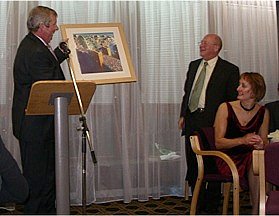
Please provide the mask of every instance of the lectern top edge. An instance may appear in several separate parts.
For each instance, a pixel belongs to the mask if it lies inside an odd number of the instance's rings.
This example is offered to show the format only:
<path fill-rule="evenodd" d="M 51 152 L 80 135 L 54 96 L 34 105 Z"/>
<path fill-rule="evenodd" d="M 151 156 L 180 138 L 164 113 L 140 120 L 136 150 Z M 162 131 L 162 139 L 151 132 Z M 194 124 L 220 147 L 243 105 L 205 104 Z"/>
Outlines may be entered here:
<path fill-rule="evenodd" d="M 26 110 L 26 115 L 54 115 L 54 105 L 49 103 L 50 99 L 54 95 L 62 95 L 66 93 L 72 94 L 73 96 L 70 101 L 71 101 L 68 107 L 68 115 L 80 115 L 80 109 L 79 105 L 75 91 L 73 81 L 57 80 L 44 80 L 42 81 L 38 81 L 33 84 L 31 90 Z M 95 92 L 96 88 L 96 84 L 92 81 L 85 81 L 77 81 L 77 85 L 79 89 L 82 101 L 85 113 L 87 109 Z"/>

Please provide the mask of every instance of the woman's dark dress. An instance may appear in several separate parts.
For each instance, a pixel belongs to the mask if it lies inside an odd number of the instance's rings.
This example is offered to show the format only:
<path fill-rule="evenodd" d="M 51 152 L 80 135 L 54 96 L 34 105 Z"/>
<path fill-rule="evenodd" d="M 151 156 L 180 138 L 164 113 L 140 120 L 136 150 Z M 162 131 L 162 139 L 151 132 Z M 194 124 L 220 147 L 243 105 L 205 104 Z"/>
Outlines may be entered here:
<path fill-rule="evenodd" d="M 244 126 L 240 124 L 236 115 L 230 103 L 227 102 L 228 114 L 228 123 L 225 138 L 236 138 L 245 136 L 246 134 L 255 132 L 257 134 L 262 124 L 265 112 L 265 108 L 262 106 L 251 120 Z M 248 170 L 250 169 L 252 162 L 252 156 L 253 146 L 249 146 L 244 144 L 232 148 L 227 150 L 222 151 L 229 155 L 234 162 L 238 170 L 239 175 L 240 179 L 240 185 L 242 189 L 247 190 L 248 188 Z M 219 172 L 224 175 L 231 176 L 231 172 L 228 166 L 224 161 L 217 157 L 216 162 Z"/>

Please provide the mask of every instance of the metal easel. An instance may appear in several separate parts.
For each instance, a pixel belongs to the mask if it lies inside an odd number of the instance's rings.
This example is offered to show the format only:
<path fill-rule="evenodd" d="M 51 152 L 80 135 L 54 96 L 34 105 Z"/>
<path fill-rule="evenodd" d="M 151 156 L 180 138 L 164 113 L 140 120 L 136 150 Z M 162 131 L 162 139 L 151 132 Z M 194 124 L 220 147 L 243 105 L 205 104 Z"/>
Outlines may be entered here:
<path fill-rule="evenodd" d="M 77 129 L 82 131 L 82 200 L 83 214 L 86 214 L 86 148 L 87 150 L 86 146 L 87 140 L 89 145 L 92 160 L 94 164 L 94 166 L 97 162 L 96 157 L 94 151 L 93 143 L 91 141 L 89 131 L 87 124 L 86 117 L 84 111 L 82 102 L 78 86 L 72 69 L 70 66 L 70 59 L 68 58 L 67 60 L 68 66 L 70 73 L 74 86 L 75 92 L 78 99 L 78 102 L 80 110 L 80 116 L 79 120 L 81 124 L 81 128 Z"/>

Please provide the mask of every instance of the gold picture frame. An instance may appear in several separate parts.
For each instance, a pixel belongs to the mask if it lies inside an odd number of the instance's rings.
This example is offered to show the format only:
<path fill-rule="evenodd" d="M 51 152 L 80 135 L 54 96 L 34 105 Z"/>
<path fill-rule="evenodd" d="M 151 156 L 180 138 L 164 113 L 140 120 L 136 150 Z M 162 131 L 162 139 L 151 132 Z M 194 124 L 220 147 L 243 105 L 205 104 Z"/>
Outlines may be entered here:
<path fill-rule="evenodd" d="M 128 82 L 133 82 L 137 81 L 135 73 L 123 28 L 122 23 L 99 23 L 95 24 L 64 24 L 60 26 L 62 37 L 64 41 L 68 40 L 68 46 L 71 51 L 70 56 L 70 66 L 75 76 L 76 80 L 88 80 L 93 81 L 97 84 L 108 84 Z"/>

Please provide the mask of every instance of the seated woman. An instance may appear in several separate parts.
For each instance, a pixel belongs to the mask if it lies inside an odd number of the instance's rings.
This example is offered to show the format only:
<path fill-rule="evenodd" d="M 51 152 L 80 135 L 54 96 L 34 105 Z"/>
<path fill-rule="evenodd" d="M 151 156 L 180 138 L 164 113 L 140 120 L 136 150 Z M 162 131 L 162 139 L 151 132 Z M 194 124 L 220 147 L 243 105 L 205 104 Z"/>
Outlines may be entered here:
<path fill-rule="evenodd" d="M 6 149 L 0 135 L 0 204 L 5 203 L 9 203 L 13 202 L 17 203 L 21 203 L 25 201 L 28 195 L 29 191 L 28 184 L 26 180 L 23 175 L 22 175 L 17 163 L 10 153 L 7 149 Z"/>
<path fill-rule="evenodd" d="M 259 73 L 249 72 L 241 74 L 238 89 L 237 87 L 238 95 L 237 100 L 232 102 L 227 102 L 220 105 L 217 112 L 214 125 L 215 129 L 215 134 L 216 148 L 223 151 L 229 155 L 235 163 L 240 177 L 240 187 L 245 190 L 249 188 L 252 206 L 252 214 L 258 214 L 259 191 L 258 182 L 258 176 L 254 176 L 252 168 L 252 153 L 253 149 L 260 149 L 264 147 L 264 145 L 268 143 L 268 137 L 269 113 L 267 109 L 258 103 L 264 97 L 266 90 L 264 79 Z M 229 167 L 221 160 L 217 158 L 216 163 L 220 173 L 226 175 L 231 175 Z"/>

